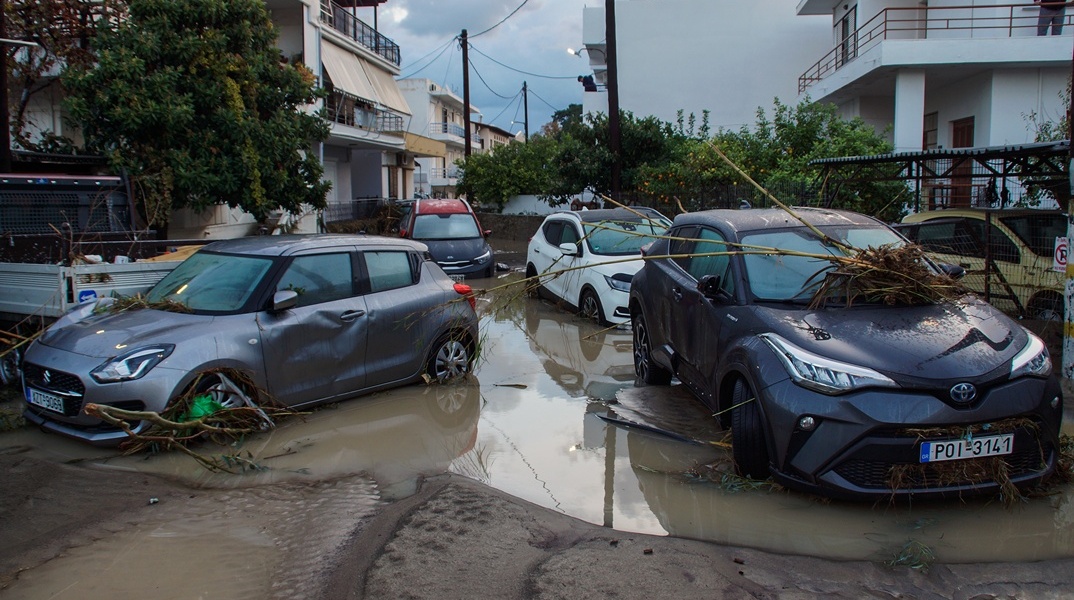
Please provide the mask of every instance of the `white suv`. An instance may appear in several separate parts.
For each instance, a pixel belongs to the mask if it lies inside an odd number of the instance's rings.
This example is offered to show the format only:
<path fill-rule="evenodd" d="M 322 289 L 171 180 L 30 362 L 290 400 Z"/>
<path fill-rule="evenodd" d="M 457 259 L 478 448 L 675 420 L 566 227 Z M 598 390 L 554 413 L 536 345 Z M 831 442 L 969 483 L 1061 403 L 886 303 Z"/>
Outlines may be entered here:
<path fill-rule="evenodd" d="M 535 278 L 538 294 L 567 305 L 581 314 L 602 324 L 622 324 L 630 321 L 627 303 L 631 279 L 643 264 L 639 249 L 667 231 L 671 221 L 651 208 L 619 208 L 575 211 L 559 211 L 548 216 L 529 242 L 527 254 L 527 278 Z"/>

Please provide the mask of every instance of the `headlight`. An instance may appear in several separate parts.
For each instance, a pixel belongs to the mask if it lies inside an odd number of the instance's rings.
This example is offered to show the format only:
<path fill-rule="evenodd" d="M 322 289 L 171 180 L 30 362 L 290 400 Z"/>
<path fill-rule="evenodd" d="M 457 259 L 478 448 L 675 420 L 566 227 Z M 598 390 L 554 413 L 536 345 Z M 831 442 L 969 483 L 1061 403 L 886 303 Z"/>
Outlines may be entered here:
<path fill-rule="evenodd" d="M 900 387 L 893 380 L 874 370 L 859 366 L 833 360 L 813 353 L 798 347 L 777 335 L 768 333 L 759 335 L 776 353 L 794 381 L 801 386 L 831 395 L 843 393 L 854 389 L 868 387 Z"/>
<path fill-rule="evenodd" d="M 1050 356 L 1046 347 L 1042 340 L 1035 335 L 1029 333 L 1029 339 L 1027 345 L 1011 360 L 1011 379 L 1025 375 L 1041 377 L 1047 377 L 1051 372 L 1051 365 Z"/>
<path fill-rule="evenodd" d="M 139 379 L 147 373 L 162 360 L 171 354 L 175 346 L 170 344 L 138 348 L 110 360 L 96 368 L 91 373 L 92 377 L 99 382 L 104 383 L 118 382 Z"/>
<path fill-rule="evenodd" d="M 627 274 L 619 273 L 612 276 L 604 276 L 605 280 L 611 288 L 620 291 L 629 292 L 632 276 Z"/>
<path fill-rule="evenodd" d="M 491 250 L 490 250 L 475 258 L 475 263 L 482 264 L 490 260 L 492 255 Z"/>

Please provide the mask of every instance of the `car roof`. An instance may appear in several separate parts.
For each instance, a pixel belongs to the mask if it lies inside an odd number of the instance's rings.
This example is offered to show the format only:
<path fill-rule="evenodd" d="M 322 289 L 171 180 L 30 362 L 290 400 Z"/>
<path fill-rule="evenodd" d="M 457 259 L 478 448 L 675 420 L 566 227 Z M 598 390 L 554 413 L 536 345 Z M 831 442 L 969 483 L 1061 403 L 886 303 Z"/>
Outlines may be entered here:
<path fill-rule="evenodd" d="M 915 223 L 944 218 L 984 218 L 986 214 L 990 213 L 997 216 L 1005 217 L 1010 216 L 1043 215 L 1063 217 L 1062 211 L 1050 209 L 1033 209 L 1029 208 L 1009 209 L 958 208 L 945 208 L 910 214 L 903 218 L 902 223 Z"/>
<path fill-rule="evenodd" d="M 639 221 L 645 218 L 667 218 L 654 209 L 646 207 L 632 207 L 627 208 L 573 210 L 556 211 L 553 215 L 568 215 L 573 216 L 583 222 L 591 223 L 610 220 L 625 221 Z"/>
<path fill-rule="evenodd" d="M 205 246 L 203 250 L 225 253 L 244 254 L 266 256 L 282 256 L 305 250 L 336 246 L 355 246 L 396 247 L 407 250 L 426 251 L 426 246 L 422 243 L 400 238 L 357 234 L 290 234 L 284 235 L 256 236 L 217 241 Z"/>
<path fill-rule="evenodd" d="M 745 232 L 780 227 L 805 227 L 802 222 L 781 208 L 751 208 L 749 209 L 717 209 L 680 214 L 675 217 L 674 225 L 700 224 L 707 225 L 718 225 L 722 229 L 729 232 Z M 808 224 L 819 227 L 831 225 L 852 225 L 875 226 L 883 223 L 873 217 L 849 211 L 808 207 L 792 207 L 793 212 Z"/>
<path fill-rule="evenodd" d="M 443 214 L 470 213 L 472 211 L 467 203 L 460 199 L 421 199 L 414 202 L 414 210 L 416 214 Z"/>

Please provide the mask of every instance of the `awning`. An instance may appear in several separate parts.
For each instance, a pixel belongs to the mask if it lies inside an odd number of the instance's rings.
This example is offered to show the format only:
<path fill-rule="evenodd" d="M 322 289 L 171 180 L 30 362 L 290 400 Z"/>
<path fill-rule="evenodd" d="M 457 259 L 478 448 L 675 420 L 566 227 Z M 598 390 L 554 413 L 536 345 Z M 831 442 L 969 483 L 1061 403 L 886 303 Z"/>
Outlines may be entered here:
<path fill-rule="evenodd" d="M 446 143 L 408 132 L 404 132 L 407 151 L 419 157 L 447 157 Z"/>
<path fill-rule="evenodd" d="M 378 103 L 378 96 L 375 89 L 362 68 L 361 59 L 344 49 L 325 41 L 321 46 L 321 56 L 324 67 L 336 88 L 374 104 Z"/>
<path fill-rule="evenodd" d="M 410 115 L 410 110 L 394 78 L 386 71 L 379 69 L 367 61 L 343 48 L 324 40 L 321 46 L 322 63 L 334 85 L 341 90 L 374 104 L 378 104 L 399 113 Z"/>
<path fill-rule="evenodd" d="M 359 59 L 374 88 L 378 94 L 381 103 L 394 111 L 407 115 L 412 114 L 406 101 L 401 92 L 395 79 L 387 72 L 377 68 L 366 61 Z"/>

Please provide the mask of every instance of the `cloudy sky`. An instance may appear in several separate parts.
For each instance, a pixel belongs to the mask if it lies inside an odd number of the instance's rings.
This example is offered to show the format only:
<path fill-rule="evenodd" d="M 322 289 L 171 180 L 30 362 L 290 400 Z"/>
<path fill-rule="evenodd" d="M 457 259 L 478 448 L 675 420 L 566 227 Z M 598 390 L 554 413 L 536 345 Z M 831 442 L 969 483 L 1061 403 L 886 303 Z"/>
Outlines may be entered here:
<path fill-rule="evenodd" d="M 529 90 L 529 130 L 532 135 L 551 119 L 552 112 L 582 101 L 582 88 L 575 77 L 588 71 L 588 60 L 569 54 L 567 48 L 579 49 L 582 44 L 582 16 L 584 6 L 603 6 L 602 0 L 387 0 L 376 12 L 378 30 L 399 44 L 402 55 L 401 76 L 427 78 L 463 96 L 461 47 L 456 39 L 465 28 L 470 39 L 470 85 L 471 103 L 480 109 L 485 121 L 516 133 L 523 129 L 524 114 L 521 90 L 525 80 Z M 372 8 L 358 9 L 358 17 L 372 25 L 374 16 Z"/>

